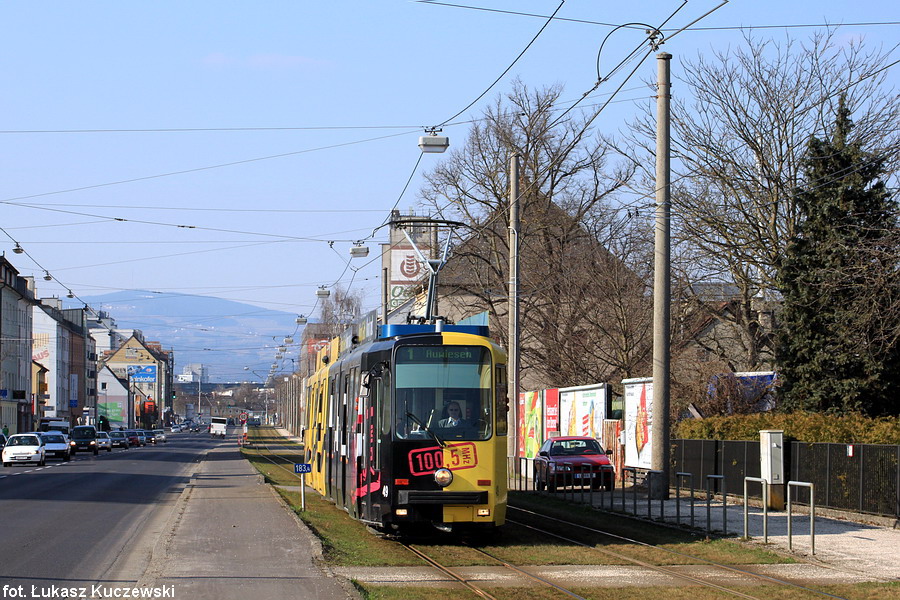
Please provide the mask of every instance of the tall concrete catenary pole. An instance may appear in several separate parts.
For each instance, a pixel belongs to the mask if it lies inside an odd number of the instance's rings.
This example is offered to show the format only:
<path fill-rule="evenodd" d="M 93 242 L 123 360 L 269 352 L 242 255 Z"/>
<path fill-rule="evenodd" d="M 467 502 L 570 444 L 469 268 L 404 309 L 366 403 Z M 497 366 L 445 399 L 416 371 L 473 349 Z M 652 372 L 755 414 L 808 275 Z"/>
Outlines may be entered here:
<path fill-rule="evenodd" d="M 653 499 L 668 499 L 670 462 L 669 408 L 670 404 L 670 308 L 671 296 L 670 273 L 670 96 L 670 61 L 673 55 L 666 53 L 658 53 L 658 64 L 656 175 L 656 204 L 654 289 L 653 393 L 651 423 L 651 438 L 652 442 L 651 465 L 653 470 L 662 472 L 661 476 L 651 477 L 649 491 Z"/>
<path fill-rule="evenodd" d="M 518 401 L 520 384 L 519 379 L 519 295 L 518 291 L 519 269 L 519 258 L 518 254 L 519 238 L 519 154 L 513 154 L 510 159 L 509 224 L 509 268 L 510 274 L 508 304 L 508 396 L 510 404 L 508 415 L 508 455 L 514 458 L 518 456 L 518 437 L 517 432 L 519 405 Z"/>

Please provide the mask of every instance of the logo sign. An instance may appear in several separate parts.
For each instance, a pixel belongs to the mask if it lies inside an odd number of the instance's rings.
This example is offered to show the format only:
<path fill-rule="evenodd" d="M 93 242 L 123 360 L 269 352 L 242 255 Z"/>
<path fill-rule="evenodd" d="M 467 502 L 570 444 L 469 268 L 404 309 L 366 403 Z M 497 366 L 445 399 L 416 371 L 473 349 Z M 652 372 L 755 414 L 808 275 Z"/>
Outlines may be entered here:
<path fill-rule="evenodd" d="M 157 382 L 157 365 L 128 365 L 127 369 L 129 377 L 132 382 Z"/>
<path fill-rule="evenodd" d="M 311 473 L 312 469 L 310 463 L 294 463 L 294 470 L 295 474 L 304 474 Z"/>
<path fill-rule="evenodd" d="M 478 463 L 475 443 L 467 442 L 456 444 L 451 444 L 444 448 L 437 446 L 410 451 L 408 456 L 410 473 L 415 476 L 429 474 L 444 466 L 452 471 L 474 468 Z"/>
<path fill-rule="evenodd" d="M 240 421 L 243 423 L 245 423 L 248 419 L 249 416 L 248 413 L 244 412 L 242 412 L 239 417 Z"/>

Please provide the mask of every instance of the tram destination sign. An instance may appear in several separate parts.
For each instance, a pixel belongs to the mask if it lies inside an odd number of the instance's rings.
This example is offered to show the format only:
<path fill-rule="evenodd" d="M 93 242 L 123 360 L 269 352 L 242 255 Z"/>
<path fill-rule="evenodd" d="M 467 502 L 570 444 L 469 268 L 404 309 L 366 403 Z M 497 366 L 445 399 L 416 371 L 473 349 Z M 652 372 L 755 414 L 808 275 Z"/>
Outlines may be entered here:
<path fill-rule="evenodd" d="M 400 352 L 400 358 L 406 362 L 429 363 L 480 363 L 484 349 L 480 347 L 456 346 L 410 346 L 402 348 Z"/>

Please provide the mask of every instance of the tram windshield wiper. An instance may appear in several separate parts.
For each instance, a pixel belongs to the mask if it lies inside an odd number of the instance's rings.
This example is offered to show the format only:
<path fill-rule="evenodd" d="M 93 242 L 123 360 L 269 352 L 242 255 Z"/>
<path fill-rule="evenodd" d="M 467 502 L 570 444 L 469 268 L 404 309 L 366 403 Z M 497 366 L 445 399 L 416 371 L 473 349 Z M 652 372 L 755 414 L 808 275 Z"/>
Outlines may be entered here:
<path fill-rule="evenodd" d="M 426 425 L 415 415 L 408 411 L 406 414 L 408 418 L 409 418 L 418 425 L 426 432 L 442 447 L 446 447 L 446 442 L 440 437 L 435 433 Z"/>

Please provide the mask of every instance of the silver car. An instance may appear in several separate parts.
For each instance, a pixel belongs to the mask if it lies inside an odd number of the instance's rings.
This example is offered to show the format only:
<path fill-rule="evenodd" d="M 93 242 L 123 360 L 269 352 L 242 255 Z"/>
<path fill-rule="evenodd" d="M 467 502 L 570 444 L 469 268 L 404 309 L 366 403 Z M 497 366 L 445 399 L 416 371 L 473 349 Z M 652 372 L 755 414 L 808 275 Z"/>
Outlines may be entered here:
<path fill-rule="evenodd" d="M 44 442 L 45 454 L 47 458 L 53 457 L 60 458 L 65 461 L 69 461 L 71 457 L 71 451 L 70 442 L 67 436 L 61 432 L 57 431 L 48 431 L 39 433 Z"/>
<path fill-rule="evenodd" d="M 99 451 L 104 449 L 108 452 L 112 452 L 112 441 L 108 433 L 104 431 L 97 431 L 97 447 Z"/>
<path fill-rule="evenodd" d="M 164 430 L 160 429 L 155 429 L 157 430 L 153 430 L 154 437 L 157 444 L 162 443 L 167 443 L 167 438 Z"/>

